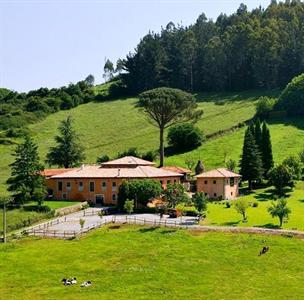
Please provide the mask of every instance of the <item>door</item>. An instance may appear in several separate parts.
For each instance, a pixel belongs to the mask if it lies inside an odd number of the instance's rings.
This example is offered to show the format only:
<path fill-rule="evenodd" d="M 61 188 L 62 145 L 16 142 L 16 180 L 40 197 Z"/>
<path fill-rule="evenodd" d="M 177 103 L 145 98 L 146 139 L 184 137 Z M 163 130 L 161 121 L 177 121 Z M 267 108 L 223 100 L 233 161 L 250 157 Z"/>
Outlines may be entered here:
<path fill-rule="evenodd" d="M 102 194 L 97 194 L 99 195 L 95 195 L 95 199 L 96 205 L 104 205 L 104 195 Z"/>

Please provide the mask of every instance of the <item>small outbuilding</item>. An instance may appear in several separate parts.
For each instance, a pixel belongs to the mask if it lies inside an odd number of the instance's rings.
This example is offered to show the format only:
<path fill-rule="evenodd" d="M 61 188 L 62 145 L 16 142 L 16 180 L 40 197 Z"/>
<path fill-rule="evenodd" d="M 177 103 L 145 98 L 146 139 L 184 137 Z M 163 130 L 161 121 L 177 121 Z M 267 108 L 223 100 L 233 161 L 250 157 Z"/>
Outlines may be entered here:
<path fill-rule="evenodd" d="M 197 192 L 204 192 L 206 196 L 212 199 L 234 199 L 238 197 L 239 193 L 239 183 L 241 175 L 224 168 L 220 168 L 212 170 L 203 173 L 196 176 L 197 182 Z"/>

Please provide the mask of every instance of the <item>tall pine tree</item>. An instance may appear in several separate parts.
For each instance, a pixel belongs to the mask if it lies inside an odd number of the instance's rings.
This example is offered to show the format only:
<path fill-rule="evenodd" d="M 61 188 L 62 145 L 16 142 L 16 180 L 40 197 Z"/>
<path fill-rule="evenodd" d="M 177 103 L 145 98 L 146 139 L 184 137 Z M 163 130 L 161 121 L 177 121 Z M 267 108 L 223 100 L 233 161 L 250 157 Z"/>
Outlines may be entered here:
<path fill-rule="evenodd" d="M 40 204 L 41 203 L 46 193 L 46 189 L 44 183 L 44 178 L 41 174 L 44 168 L 39 159 L 38 151 L 38 147 L 29 136 L 26 136 L 22 144 L 18 145 L 13 155 L 15 157 L 15 161 L 10 165 L 11 169 L 11 177 L 7 181 L 8 187 L 8 191 L 12 192 L 15 202 L 22 203 L 33 200 L 37 200 Z M 37 197 L 40 199 L 35 199 L 38 194 L 41 194 Z"/>
<path fill-rule="evenodd" d="M 70 168 L 79 165 L 85 158 L 84 152 L 84 148 L 79 142 L 79 138 L 72 126 L 72 118 L 68 117 L 67 119 L 62 121 L 58 129 L 59 129 L 60 135 L 55 136 L 55 141 L 58 142 L 56 146 L 51 148 L 47 156 L 46 162 L 51 165 L 58 165 L 59 167 Z"/>
<path fill-rule="evenodd" d="M 270 132 L 267 126 L 266 122 L 263 122 L 262 128 L 262 132 L 261 145 L 262 145 L 261 150 L 263 167 L 264 171 L 264 175 L 268 176 L 267 175 L 268 171 L 274 166 L 272 150 L 272 146 L 271 141 Z"/>
<path fill-rule="evenodd" d="M 245 133 L 242 156 L 240 163 L 240 172 L 242 176 L 243 180 L 248 180 L 248 186 L 251 191 L 252 188 L 252 182 L 260 180 L 263 172 L 262 167 L 262 162 L 258 148 L 255 142 L 254 136 L 252 134 L 250 127 L 248 127 Z"/>

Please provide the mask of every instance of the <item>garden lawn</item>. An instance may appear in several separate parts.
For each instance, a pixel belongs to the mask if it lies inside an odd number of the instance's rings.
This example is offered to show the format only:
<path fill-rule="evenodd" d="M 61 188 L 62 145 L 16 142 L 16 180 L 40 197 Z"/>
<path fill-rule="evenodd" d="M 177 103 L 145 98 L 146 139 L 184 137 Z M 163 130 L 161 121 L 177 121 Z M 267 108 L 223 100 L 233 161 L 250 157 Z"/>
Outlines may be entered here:
<path fill-rule="evenodd" d="M 302 299 L 304 295 L 303 277 L 304 253 L 304 241 L 293 238 L 275 237 L 260 235 L 209 233 L 191 232 L 166 228 L 156 228 L 125 226 L 113 230 L 111 226 L 91 232 L 79 240 L 70 241 L 39 239 L 27 239 L 5 245 L 0 245 L 0 291 L 1 299 L 35 300 L 114 299 L 266 299 Z M 61 278 L 76 276 L 78 285 L 65 287 L 61 283 Z M 267 254 L 258 257 L 259 250 L 266 244 L 271 248 Z M 80 288 L 79 283 L 89 279 L 94 283 L 89 288 Z"/>
<path fill-rule="evenodd" d="M 248 222 L 244 223 L 242 221 L 242 216 L 238 213 L 236 211 L 233 205 L 233 201 L 227 201 L 232 204 L 230 208 L 226 208 L 226 201 L 208 203 L 207 214 L 207 218 L 201 223 L 204 225 L 239 226 L 243 226 L 275 228 L 279 225 L 279 219 L 271 217 L 266 209 L 270 206 L 273 196 L 271 187 L 267 189 L 263 189 L 257 190 L 248 195 L 240 197 L 245 199 L 250 203 L 257 202 L 259 207 L 249 207 L 247 210 Z M 287 194 L 288 207 L 291 209 L 291 213 L 288 222 L 283 224 L 283 228 L 288 229 L 296 229 L 304 231 L 304 183 L 300 181 L 292 192 Z"/>

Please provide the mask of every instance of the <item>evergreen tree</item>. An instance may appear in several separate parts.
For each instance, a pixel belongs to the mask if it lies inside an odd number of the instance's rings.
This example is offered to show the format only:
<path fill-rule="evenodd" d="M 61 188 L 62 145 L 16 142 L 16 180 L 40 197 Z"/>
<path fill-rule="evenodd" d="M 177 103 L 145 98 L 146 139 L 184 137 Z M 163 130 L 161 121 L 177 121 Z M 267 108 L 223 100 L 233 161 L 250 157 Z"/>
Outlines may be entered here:
<path fill-rule="evenodd" d="M 67 119 L 62 121 L 58 129 L 61 135 L 57 135 L 55 138 L 57 145 L 51 148 L 47 156 L 46 162 L 51 165 L 58 165 L 59 167 L 70 168 L 79 165 L 85 158 L 84 152 L 84 148 L 79 142 L 79 138 L 72 126 L 73 121 L 70 115 Z"/>
<path fill-rule="evenodd" d="M 44 169 L 43 165 L 39 162 L 38 147 L 28 135 L 26 135 L 23 144 L 18 145 L 13 155 L 15 157 L 15 161 L 10 165 L 11 169 L 11 177 L 7 181 L 8 187 L 8 191 L 13 192 L 13 196 L 15 201 L 19 203 L 22 203 L 33 200 L 41 204 L 42 200 L 46 194 L 46 189 L 44 183 L 44 177 L 40 174 Z"/>
<path fill-rule="evenodd" d="M 262 163 L 259 151 L 254 138 L 251 132 L 250 128 L 247 128 L 244 139 L 243 150 L 241 159 L 240 164 L 240 172 L 243 178 L 243 180 L 248 180 L 248 184 L 250 191 L 252 188 L 252 181 L 256 181 L 261 179 L 263 170 L 262 169 Z"/>
<path fill-rule="evenodd" d="M 260 118 L 257 118 L 254 125 L 254 136 L 256 144 L 258 147 L 261 154 L 262 156 L 262 136 L 261 123 L 259 119 Z"/>
<path fill-rule="evenodd" d="M 263 122 L 262 128 L 261 147 L 261 153 L 263 166 L 264 174 L 266 175 L 269 170 L 274 166 L 272 150 L 272 146 L 271 141 L 270 132 L 267 126 L 266 122 Z"/>

